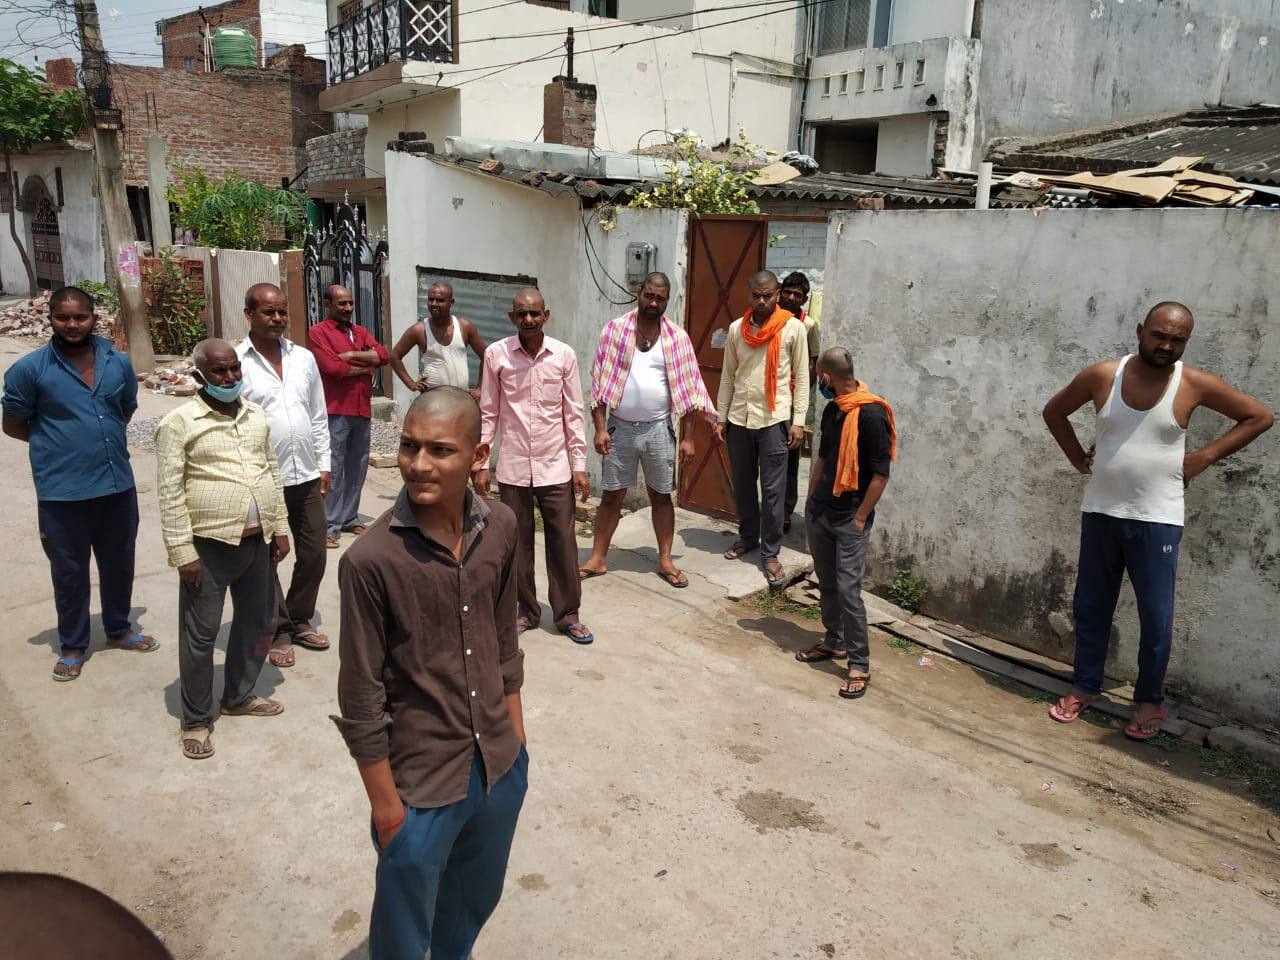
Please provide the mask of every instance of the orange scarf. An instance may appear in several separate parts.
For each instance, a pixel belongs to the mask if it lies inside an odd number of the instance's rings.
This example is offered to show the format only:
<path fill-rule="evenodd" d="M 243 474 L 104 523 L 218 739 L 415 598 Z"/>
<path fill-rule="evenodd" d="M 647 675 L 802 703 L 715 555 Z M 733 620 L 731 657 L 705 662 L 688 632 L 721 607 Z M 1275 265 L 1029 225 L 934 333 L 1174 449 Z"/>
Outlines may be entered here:
<path fill-rule="evenodd" d="M 745 343 L 754 349 L 767 343 L 768 347 L 765 370 L 765 395 L 770 411 L 776 410 L 776 401 L 783 329 L 794 314 L 778 306 L 767 322 L 756 332 L 751 323 L 752 315 L 749 311 L 742 320 L 740 332 Z"/>
<path fill-rule="evenodd" d="M 845 492 L 857 490 L 859 486 L 858 437 L 859 408 L 868 404 L 881 404 L 887 415 L 890 434 L 890 459 L 896 459 L 897 430 L 892 406 L 881 397 L 871 393 L 861 381 L 856 381 L 855 392 L 837 396 L 833 402 L 846 415 L 842 429 L 833 490 L 834 496 L 839 496 Z"/>

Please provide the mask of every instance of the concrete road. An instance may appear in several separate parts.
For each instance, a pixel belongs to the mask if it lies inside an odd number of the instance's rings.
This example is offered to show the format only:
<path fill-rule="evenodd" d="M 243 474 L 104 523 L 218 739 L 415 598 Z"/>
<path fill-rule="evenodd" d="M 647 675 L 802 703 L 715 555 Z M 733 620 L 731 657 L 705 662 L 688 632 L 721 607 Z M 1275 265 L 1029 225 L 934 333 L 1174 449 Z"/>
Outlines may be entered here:
<path fill-rule="evenodd" d="M 724 587 L 695 572 L 690 589 L 675 592 L 653 575 L 648 552 L 615 551 L 612 572 L 587 586 L 584 614 L 600 639 L 587 649 L 545 630 L 525 635 L 531 787 L 513 851 L 505 898 L 476 948 L 477 958 L 971 958 L 1162 955 L 1262 958 L 1280 952 L 1280 821 L 1227 780 L 1207 777 L 1196 753 L 1128 745 L 1113 726 L 1058 727 L 1031 701 L 964 666 L 937 656 L 929 667 L 875 635 L 871 693 L 856 704 L 837 699 L 835 671 L 798 665 L 791 653 L 816 639 L 816 624 L 725 600 Z M 0 867 L 59 871 L 100 887 L 139 913 L 181 958 L 352 960 L 363 957 L 374 867 L 365 801 L 355 769 L 328 717 L 335 708 L 336 654 L 301 651 L 292 670 L 265 669 L 259 692 L 279 697 L 287 711 L 275 719 L 226 718 L 217 726 L 217 757 L 199 764 L 182 758 L 177 739 L 176 579 L 161 551 L 151 454 L 134 456 L 143 513 L 135 603 L 138 620 L 164 644 L 149 656 L 106 650 L 95 616 L 95 654 L 74 684 L 53 684 L 54 614 L 24 447 L 0 440 L 0 484 L 8 494 L 0 520 L 0 585 L 6 612 L 0 666 Z M 677 551 L 701 562 L 724 541 L 711 526 L 681 532 Z M 399 483 L 389 471 L 374 471 L 362 504 L 371 516 L 386 509 Z M 320 599 L 325 630 L 337 632 L 336 562 Z M 179 401 L 147 395 L 140 417 L 157 416 Z M 0 340 L 3 365 L 28 347 Z"/>

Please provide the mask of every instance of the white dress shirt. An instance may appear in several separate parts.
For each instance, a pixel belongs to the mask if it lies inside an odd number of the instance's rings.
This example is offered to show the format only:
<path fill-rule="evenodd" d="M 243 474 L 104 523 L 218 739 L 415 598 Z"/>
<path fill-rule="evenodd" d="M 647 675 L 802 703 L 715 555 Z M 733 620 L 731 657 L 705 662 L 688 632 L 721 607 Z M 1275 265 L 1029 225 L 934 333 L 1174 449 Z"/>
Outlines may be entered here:
<path fill-rule="evenodd" d="M 275 447 L 283 486 L 289 487 L 315 480 L 321 472 L 330 472 L 330 443 L 326 402 L 318 368 L 311 353 L 282 338 L 280 342 L 283 380 L 269 362 L 255 348 L 247 336 L 235 349 L 242 362 L 243 396 L 262 407 L 269 425 L 271 438 Z"/>

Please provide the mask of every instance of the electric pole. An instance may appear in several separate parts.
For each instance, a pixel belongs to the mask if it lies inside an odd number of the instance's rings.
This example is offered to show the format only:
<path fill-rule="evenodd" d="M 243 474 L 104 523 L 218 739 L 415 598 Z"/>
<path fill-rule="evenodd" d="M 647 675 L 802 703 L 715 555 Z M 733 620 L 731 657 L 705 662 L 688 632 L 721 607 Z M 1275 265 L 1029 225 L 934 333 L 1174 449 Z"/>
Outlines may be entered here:
<path fill-rule="evenodd" d="M 106 248 L 107 275 L 116 277 L 130 360 L 136 372 L 145 373 L 154 370 L 154 353 L 143 300 L 136 243 L 137 239 L 128 205 L 120 143 L 120 131 L 123 126 L 123 112 L 113 108 L 108 64 L 103 45 L 95 0 L 73 0 L 81 48 L 84 85 L 89 104 L 100 207 L 102 211 Z"/>

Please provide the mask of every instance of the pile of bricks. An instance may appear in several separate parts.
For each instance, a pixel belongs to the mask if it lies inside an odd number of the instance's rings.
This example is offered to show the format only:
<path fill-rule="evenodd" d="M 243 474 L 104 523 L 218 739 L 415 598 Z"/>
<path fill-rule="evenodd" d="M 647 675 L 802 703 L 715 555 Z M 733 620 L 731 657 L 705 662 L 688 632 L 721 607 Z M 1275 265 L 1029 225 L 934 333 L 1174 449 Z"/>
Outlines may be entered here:
<path fill-rule="evenodd" d="M 49 319 L 49 295 L 46 291 L 35 298 L 22 300 L 12 305 L 0 313 L 0 335 L 29 338 L 46 339 L 51 335 L 52 329 Z M 95 309 L 94 334 L 114 341 L 119 326 L 111 313 L 102 307 Z"/>
<path fill-rule="evenodd" d="M 194 396 L 199 387 L 190 372 L 195 368 L 190 358 L 168 358 L 158 357 L 157 361 L 165 361 L 166 366 L 158 366 L 151 373 L 138 376 L 140 386 L 154 393 L 185 397 Z"/>

